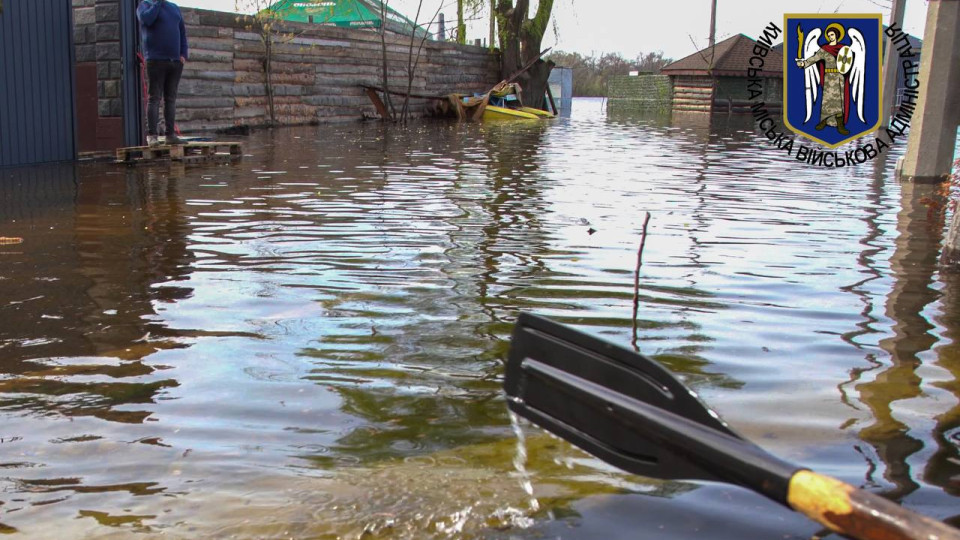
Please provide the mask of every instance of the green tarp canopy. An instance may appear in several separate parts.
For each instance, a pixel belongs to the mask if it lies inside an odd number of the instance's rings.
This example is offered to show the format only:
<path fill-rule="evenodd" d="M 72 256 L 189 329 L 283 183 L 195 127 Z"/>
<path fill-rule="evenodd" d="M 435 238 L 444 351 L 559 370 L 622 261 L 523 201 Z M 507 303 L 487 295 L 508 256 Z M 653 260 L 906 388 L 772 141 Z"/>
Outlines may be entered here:
<path fill-rule="evenodd" d="M 318 24 L 354 28 L 378 29 L 382 27 L 381 12 L 381 2 L 377 0 L 280 0 L 263 11 L 274 11 L 284 20 L 296 22 Z M 410 36 L 413 31 L 417 37 L 430 36 L 427 30 L 411 21 L 393 9 L 386 7 L 387 31 Z"/>

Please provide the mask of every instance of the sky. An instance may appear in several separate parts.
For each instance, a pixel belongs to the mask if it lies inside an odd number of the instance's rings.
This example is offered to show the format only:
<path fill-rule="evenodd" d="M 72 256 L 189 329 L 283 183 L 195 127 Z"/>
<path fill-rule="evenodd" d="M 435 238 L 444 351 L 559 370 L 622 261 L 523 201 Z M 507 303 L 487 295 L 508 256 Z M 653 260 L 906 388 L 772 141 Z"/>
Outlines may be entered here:
<path fill-rule="evenodd" d="M 591 56 L 599 56 L 605 53 L 617 53 L 630 60 L 643 53 L 662 51 L 667 58 L 679 59 L 707 46 L 709 33 L 711 0 L 674 0 L 665 2 L 646 0 L 555 0 L 551 25 L 542 47 Z M 891 0 L 717 0 L 717 42 L 740 32 L 755 39 L 769 22 L 776 22 L 782 27 L 783 13 L 882 13 L 885 25 L 889 17 Z M 429 20 L 440 7 L 449 24 L 456 19 L 456 0 L 389 0 L 389 6 L 413 19 L 419 3 L 423 2 L 421 21 Z M 906 7 L 903 27 L 911 34 L 922 39 L 927 5 L 927 0 L 904 0 Z M 235 12 L 236 0 L 173 0 L 182 6 Z M 489 9 L 477 15 L 468 27 L 468 39 L 486 39 L 489 33 Z"/>

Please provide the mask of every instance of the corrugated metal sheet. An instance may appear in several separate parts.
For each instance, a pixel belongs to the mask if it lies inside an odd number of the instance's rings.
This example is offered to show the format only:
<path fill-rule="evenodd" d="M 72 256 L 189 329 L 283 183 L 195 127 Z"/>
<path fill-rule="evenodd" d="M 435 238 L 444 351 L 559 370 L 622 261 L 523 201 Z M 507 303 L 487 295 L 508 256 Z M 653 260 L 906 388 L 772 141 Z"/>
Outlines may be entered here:
<path fill-rule="evenodd" d="M 139 0 L 120 2 L 121 16 L 122 84 L 124 135 L 124 142 L 126 146 L 136 146 L 144 143 L 143 122 L 143 105 L 141 101 L 142 89 L 140 83 L 140 68 L 137 56 L 137 52 L 139 40 L 136 10 Z"/>
<path fill-rule="evenodd" d="M 0 167 L 75 159 L 73 45 L 72 10 L 70 0 L 4 0 L 0 21 Z"/>

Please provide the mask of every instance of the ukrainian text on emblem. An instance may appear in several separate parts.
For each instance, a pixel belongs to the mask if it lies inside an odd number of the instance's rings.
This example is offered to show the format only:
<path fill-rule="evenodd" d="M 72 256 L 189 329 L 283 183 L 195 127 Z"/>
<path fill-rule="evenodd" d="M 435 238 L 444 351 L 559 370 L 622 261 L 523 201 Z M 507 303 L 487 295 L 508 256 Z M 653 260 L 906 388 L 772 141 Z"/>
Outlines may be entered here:
<path fill-rule="evenodd" d="M 787 14 L 784 18 L 786 35 L 784 41 L 784 96 L 783 119 L 787 129 L 830 148 L 834 148 L 875 131 L 881 123 L 881 81 L 882 31 L 880 15 L 822 15 Z"/>

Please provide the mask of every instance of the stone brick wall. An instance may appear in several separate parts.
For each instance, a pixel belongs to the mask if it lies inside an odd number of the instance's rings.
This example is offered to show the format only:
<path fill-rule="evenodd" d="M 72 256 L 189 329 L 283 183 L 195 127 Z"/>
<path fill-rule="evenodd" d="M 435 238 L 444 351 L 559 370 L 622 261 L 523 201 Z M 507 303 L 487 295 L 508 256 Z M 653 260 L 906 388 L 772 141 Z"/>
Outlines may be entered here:
<path fill-rule="evenodd" d="M 72 0 L 74 23 L 74 37 L 76 62 L 80 63 L 96 61 L 96 19 L 95 0 Z"/>
<path fill-rule="evenodd" d="M 120 8 L 118 0 L 72 0 L 74 11 L 74 29 L 76 60 L 77 64 L 96 64 L 98 87 L 98 113 L 100 117 L 118 117 L 123 115 L 120 87 L 122 73 L 120 35 Z"/>
<path fill-rule="evenodd" d="M 608 82 L 608 90 L 609 106 L 624 108 L 664 110 L 671 107 L 673 95 L 673 86 L 669 77 L 664 75 L 647 74 L 636 76 L 622 76 L 612 77 Z"/>
<path fill-rule="evenodd" d="M 284 36 L 274 45 L 273 82 L 277 123 L 287 125 L 321 122 L 354 121 L 373 116 L 377 113 L 361 85 L 381 86 L 382 47 L 380 36 L 375 32 L 305 24 L 288 24 Z M 248 28 L 248 23 L 235 14 L 183 8 L 190 47 L 190 60 L 186 65 L 180 87 L 178 121 L 181 131 L 206 131 L 242 125 L 258 126 L 268 122 L 267 102 L 263 71 L 263 46 L 259 35 Z M 428 95 L 483 92 L 499 81 L 499 57 L 480 47 L 432 41 L 426 41 L 410 93 Z M 410 37 L 387 35 L 386 40 L 391 90 L 406 90 Z M 420 114 L 434 102 L 415 98 L 411 103 L 413 114 Z M 402 98 L 393 97 L 395 103 L 400 103 Z"/>
<path fill-rule="evenodd" d="M 122 77 L 120 34 L 120 0 L 72 0 L 74 15 L 74 34 L 76 65 L 76 103 L 78 134 L 78 146 L 81 152 L 113 149 L 123 144 L 123 127 L 122 123 L 123 105 L 120 88 Z"/>
<path fill-rule="evenodd" d="M 122 75 L 120 32 L 120 9 L 119 0 L 95 0 L 95 9 L 96 23 L 95 27 L 97 72 L 98 84 L 98 112 L 101 117 L 119 117 L 123 115 L 123 107 L 120 90 L 120 82 Z"/>

